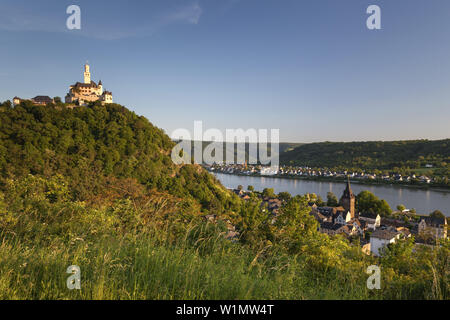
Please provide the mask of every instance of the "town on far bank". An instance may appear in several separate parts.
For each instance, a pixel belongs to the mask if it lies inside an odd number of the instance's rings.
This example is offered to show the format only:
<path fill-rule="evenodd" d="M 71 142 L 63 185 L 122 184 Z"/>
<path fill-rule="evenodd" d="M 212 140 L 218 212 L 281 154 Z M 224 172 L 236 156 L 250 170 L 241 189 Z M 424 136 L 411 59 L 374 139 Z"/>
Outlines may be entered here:
<path fill-rule="evenodd" d="M 335 181 L 345 181 L 349 176 L 352 181 L 360 181 L 369 184 L 395 184 L 428 188 L 432 187 L 437 188 L 450 188 L 450 182 L 447 176 L 430 175 L 424 172 L 430 172 L 433 168 L 433 164 L 426 164 L 420 173 L 415 173 L 403 174 L 394 170 L 366 170 L 362 169 L 356 170 L 332 170 L 325 168 L 313 168 L 306 166 L 292 166 L 282 165 L 274 167 L 260 165 L 242 164 L 224 164 L 204 165 L 207 170 L 211 172 L 240 175 L 257 176 L 265 176 L 314 180 Z"/>
<path fill-rule="evenodd" d="M 448 234 L 448 220 L 442 212 L 436 211 L 427 215 L 418 214 L 414 211 L 408 210 L 402 205 L 397 206 L 397 211 L 391 211 L 388 205 L 386 209 L 384 200 L 380 200 L 368 191 L 364 191 L 357 195 L 353 193 L 349 177 L 347 177 L 346 187 L 340 199 L 330 192 L 326 202 L 322 200 L 320 196 L 313 194 L 306 194 L 310 213 L 318 223 L 318 231 L 331 236 L 343 236 L 353 243 L 359 243 L 362 251 L 368 255 L 381 256 L 384 247 L 401 239 L 406 239 L 414 243 L 414 247 L 421 246 L 434 247 L 447 238 Z M 277 196 L 273 189 L 267 188 L 261 192 L 255 191 L 253 186 L 248 186 L 246 191 L 243 186 L 239 186 L 235 189 L 231 189 L 236 195 L 245 201 L 249 201 L 253 198 L 258 198 L 264 211 L 271 215 L 273 224 L 282 212 L 283 205 L 289 201 L 292 197 L 288 192 L 280 192 Z M 233 229 L 229 232 L 237 237 Z"/>

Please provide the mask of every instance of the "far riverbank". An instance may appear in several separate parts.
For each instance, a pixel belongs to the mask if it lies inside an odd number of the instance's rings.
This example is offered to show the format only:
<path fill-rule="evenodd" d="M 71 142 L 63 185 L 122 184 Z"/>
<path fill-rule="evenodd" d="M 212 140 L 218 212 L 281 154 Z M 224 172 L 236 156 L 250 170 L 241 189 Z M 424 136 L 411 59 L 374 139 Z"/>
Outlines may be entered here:
<path fill-rule="evenodd" d="M 394 186 L 417 189 L 422 190 L 428 190 L 440 192 L 446 192 L 450 193 L 450 187 L 436 186 L 432 186 L 424 184 L 415 184 L 396 182 L 388 182 L 377 180 L 371 180 L 367 179 L 363 180 L 359 179 L 354 179 L 350 178 L 351 184 L 369 185 L 390 186 Z M 208 171 L 214 174 L 222 174 L 239 176 L 268 178 L 285 179 L 301 180 L 323 182 L 331 182 L 342 183 L 346 182 L 346 178 L 317 177 L 302 176 L 280 175 L 263 175 L 256 173 L 251 175 L 242 173 L 230 173 L 226 172 Z"/>

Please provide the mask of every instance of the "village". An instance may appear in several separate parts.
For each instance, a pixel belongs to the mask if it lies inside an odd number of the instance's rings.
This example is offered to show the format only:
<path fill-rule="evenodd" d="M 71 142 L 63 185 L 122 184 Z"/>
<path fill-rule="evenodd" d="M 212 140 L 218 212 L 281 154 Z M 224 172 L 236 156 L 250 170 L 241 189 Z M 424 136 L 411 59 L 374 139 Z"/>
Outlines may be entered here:
<path fill-rule="evenodd" d="M 319 178 L 342 180 L 348 176 L 353 180 L 361 180 L 365 182 L 375 182 L 411 184 L 426 185 L 430 185 L 437 181 L 437 177 L 430 177 L 423 175 L 419 176 L 415 174 L 405 175 L 398 173 L 387 173 L 382 174 L 363 170 L 351 172 L 346 170 L 338 171 L 313 168 L 305 166 L 280 166 L 275 168 L 258 165 L 222 164 L 216 164 L 211 166 L 205 166 L 209 171 L 227 174 L 229 174 L 264 176 L 268 175 L 273 176 L 298 178 L 321 179 Z M 431 169 L 433 165 L 427 165 L 426 168 Z"/>
<path fill-rule="evenodd" d="M 417 215 L 406 210 L 402 212 L 397 212 L 397 217 L 400 215 L 403 218 L 383 217 L 379 213 L 369 212 L 356 212 L 356 198 L 351 188 L 350 182 L 348 178 L 346 187 L 337 207 L 325 206 L 317 206 L 315 202 L 309 202 L 310 213 L 318 222 L 318 231 L 331 236 L 343 236 L 353 243 L 358 242 L 363 252 L 369 255 L 380 256 L 384 247 L 401 239 L 413 238 L 416 246 L 426 246 L 433 247 L 441 240 L 447 238 L 448 223 L 446 218 L 433 216 Z M 264 196 L 264 193 L 256 193 L 262 201 L 263 210 L 267 210 L 273 217 L 273 222 L 281 212 L 284 200 L 276 196 Z M 254 191 L 246 191 L 241 187 L 231 190 L 244 201 L 250 200 Z M 237 237 L 234 227 L 229 233 L 228 238 Z"/>

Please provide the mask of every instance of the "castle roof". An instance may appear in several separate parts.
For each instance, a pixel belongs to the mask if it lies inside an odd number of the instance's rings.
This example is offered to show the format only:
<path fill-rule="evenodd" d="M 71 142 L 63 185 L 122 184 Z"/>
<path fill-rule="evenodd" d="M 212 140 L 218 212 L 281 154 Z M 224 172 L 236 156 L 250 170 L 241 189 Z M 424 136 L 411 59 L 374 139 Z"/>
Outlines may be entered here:
<path fill-rule="evenodd" d="M 78 82 L 74 85 L 71 87 L 78 88 L 92 88 L 92 87 L 96 88 L 99 86 L 93 81 L 92 80 L 89 84 L 83 83 Z"/>

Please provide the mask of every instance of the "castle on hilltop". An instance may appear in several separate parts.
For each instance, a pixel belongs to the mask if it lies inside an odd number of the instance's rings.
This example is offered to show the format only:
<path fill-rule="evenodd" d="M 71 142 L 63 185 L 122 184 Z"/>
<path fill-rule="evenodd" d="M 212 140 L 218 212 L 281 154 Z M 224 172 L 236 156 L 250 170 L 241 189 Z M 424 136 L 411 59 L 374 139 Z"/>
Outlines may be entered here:
<path fill-rule="evenodd" d="M 89 102 L 100 101 L 103 103 L 113 103 L 112 93 L 108 91 L 104 91 L 101 79 L 98 84 L 91 80 L 90 67 L 87 62 L 84 67 L 84 83 L 77 82 L 76 84 L 70 86 L 69 93 L 66 94 L 65 101 L 67 103 L 75 103 L 78 105 L 85 105 Z"/>

